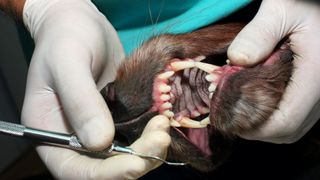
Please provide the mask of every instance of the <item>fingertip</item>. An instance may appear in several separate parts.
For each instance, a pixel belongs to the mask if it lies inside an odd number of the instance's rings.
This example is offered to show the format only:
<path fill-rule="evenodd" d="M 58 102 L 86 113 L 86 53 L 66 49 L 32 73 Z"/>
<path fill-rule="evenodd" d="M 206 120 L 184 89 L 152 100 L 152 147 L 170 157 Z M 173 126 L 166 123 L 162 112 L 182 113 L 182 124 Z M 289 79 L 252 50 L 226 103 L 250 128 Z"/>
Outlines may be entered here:
<path fill-rule="evenodd" d="M 96 88 L 95 82 L 90 75 L 83 73 L 78 73 L 81 74 L 80 81 L 78 79 L 75 75 L 68 71 L 69 75 L 64 82 L 59 80 L 57 84 L 57 92 L 59 96 L 63 110 L 71 126 L 74 130 L 84 146 L 91 150 L 102 150 L 108 147 L 111 143 L 113 139 L 115 132 L 111 114 L 107 106 L 107 105 L 99 91 Z M 80 72 L 88 72 L 85 68 Z"/>
<path fill-rule="evenodd" d="M 156 147 L 157 146 L 162 147 L 166 149 L 170 144 L 171 142 L 171 138 L 169 134 L 161 131 L 154 131 L 156 132 L 152 133 L 150 139 L 152 139 Z"/>
<path fill-rule="evenodd" d="M 130 146 L 138 152 L 146 153 L 150 153 L 158 156 L 160 155 L 161 156 L 167 149 L 171 143 L 171 138 L 169 134 L 167 132 L 161 131 L 157 130 L 159 131 L 151 131 L 147 133 L 142 134 L 142 136 Z"/>
<path fill-rule="evenodd" d="M 256 40 L 251 40 L 251 37 L 244 32 L 244 33 L 238 35 L 238 36 L 232 43 L 228 49 L 227 54 L 228 57 L 232 65 L 243 66 L 248 67 L 253 66 L 264 60 L 268 54 L 270 54 L 272 50 L 272 47 L 267 47 L 267 44 L 263 45 L 261 43 L 258 39 L 260 38 L 263 39 L 260 37 L 256 37 Z"/>
<path fill-rule="evenodd" d="M 162 131 L 169 132 L 170 126 L 169 120 L 166 116 L 160 115 L 156 115 L 158 116 L 155 116 L 149 121 L 144 130 L 142 135 L 155 131 Z"/>
<path fill-rule="evenodd" d="M 159 128 L 159 129 L 168 130 L 170 126 L 169 120 L 166 116 L 162 115 L 158 115 L 154 117 L 151 120 L 152 125 Z"/>
<path fill-rule="evenodd" d="M 158 121 L 162 121 L 163 123 L 168 122 L 169 124 L 169 120 L 166 116 L 162 115 L 157 115 L 152 118 L 153 119 L 157 119 Z"/>
<path fill-rule="evenodd" d="M 89 148 L 87 149 L 98 151 L 106 149 L 112 142 L 114 137 L 115 131 L 114 127 L 109 125 L 109 124 L 105 118 L 98 117 L 94 117 L 94 118 L 88 120 L 81 128 L 77 130 L 77 134 L 79 138 L 85 147 Z"/>
<path fill-rule="evenodd" d="M 236 48 L 230 47 L 228 50 L 227 55 L 229 59 L 231 64 L 233 65 L 242 66 L 249 66 L 255 64 L 256 62 L 249 58 L 249 56 L 245 53 L 240 51 Z"/>
<path fill-rule="evenodd" d="M 276 46 L 281 39 L 288 34 L 288 28 L 282 24 L 284 22 L 282 16 L 274 12 L 274 8 L 271 8 L 268 3 L 263 3 L 260 8 L 254 19 L 243 28 L 235 38 L 229 47 L 227 53 L 231 64 L 245 66 L 251 66 L 256 64 L 264 60 L 269 56 Z"/>

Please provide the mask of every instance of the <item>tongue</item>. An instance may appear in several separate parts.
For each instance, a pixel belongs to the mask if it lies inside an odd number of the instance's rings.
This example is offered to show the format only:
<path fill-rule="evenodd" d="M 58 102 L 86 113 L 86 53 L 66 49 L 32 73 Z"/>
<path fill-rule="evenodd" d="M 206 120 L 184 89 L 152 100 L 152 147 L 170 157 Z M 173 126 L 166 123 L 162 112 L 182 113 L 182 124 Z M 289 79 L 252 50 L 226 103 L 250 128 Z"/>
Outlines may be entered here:
<path fill-rule="evenodd" d="M 208 128 L 203 128 L 199 129 L 188 129 L 188 131 L 187 135 L 189 140 L 196 146 L 206 155 L 211 155 L 212 153 L 209 147 L 209 141 Z"/>

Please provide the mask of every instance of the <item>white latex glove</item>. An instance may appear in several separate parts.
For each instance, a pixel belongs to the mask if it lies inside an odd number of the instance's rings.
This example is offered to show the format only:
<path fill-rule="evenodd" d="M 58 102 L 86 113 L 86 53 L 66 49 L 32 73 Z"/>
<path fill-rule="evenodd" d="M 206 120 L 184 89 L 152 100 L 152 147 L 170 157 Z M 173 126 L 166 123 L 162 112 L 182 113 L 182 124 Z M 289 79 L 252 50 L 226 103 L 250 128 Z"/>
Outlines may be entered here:
<path fill-rule="evenodd" d="M 115 30 L 107 20 L 95 7 L 90 0 L 27 0 L 23 10 L 23 20 L 35 41 L 36 46 L 29 69 L 25 98 L 22 115 L 23 124 L 32 127 L 59 132 L 76 133 L 84 145 L 93 150 L 101 150 L 109 146 L 113 139 L 114 129 L 112 118 L 107 106 L 99 92 L 108 82 L 114 79 L 117 67 L 124 55 L 123 50 Z M 38 146 L 37 151 L 54 176 L 58 178 L 80 179 L 89 178 L 137 178 L 160 164 L 156 162 L 151 162 L 132 156 L 118 156 L 102 160 L 92 159 L 70 150 L 45 146 Z M 138 151 L 160 156 L 165 155 L 166 149 L 170 140 L 166 132 L 168 123 L 166 119 L 149 126 L 145 134 L 133 146 Z M 152 133 L 149 129 L 160 129 Z M 162 127 L 158 128 L 159 122 Z"/>
<path fill-rule="evenodd" d="M 247 139 L 266 141 L 276 143 L 292 143 L 299 139 L 316 123 L 320 116 L 320 70 L 320 35 L 320 5 L 317 1 L 297 0 L 264 0 L 256 16 L 239 34 L 228 49 L 228 56 L 232 64 L 249 66 L 257 63 L 267 57 L 271 52 L 279 41 L 286 36 L 289 36 L 291 47 L 294 53 L 294 63 L 295 67 L 291 83 L 289 85 L 280 104 L 279 110 L 275 111 L 268 122 L 264 124 L 261 128 L 251 133 L 240 135 Z"/>

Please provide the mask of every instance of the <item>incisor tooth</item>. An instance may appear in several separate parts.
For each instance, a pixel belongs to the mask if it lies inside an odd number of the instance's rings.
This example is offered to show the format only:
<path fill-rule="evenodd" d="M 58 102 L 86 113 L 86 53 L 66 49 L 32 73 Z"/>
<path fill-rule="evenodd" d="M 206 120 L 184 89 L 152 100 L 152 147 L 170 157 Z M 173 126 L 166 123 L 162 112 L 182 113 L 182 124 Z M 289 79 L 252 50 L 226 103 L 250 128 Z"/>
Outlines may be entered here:
<path fill-rule="evenodd" d="M 167 71 L 158 75 L 158 78 L 163 79 L 165 80 L 170 78 L 170 77 L 174 75 L 174 71 Z"/>
<path fill-rule="evenodd" d="M 165 101 L 166 101 L 170 100 L 170 96 L 166 94 L 162 94 L 160 97 L 160 100 Z"/>
<path fill-rule="evenodd" d="M 170 118 L 174 116 L 174 113 L 172 111 L 168 110 L 167 110 L 162 113 L 162 114 L 167 117 Z"/>
<path fill-rule="evenodd" d="M 200 124 L 200 122 L 192 120 L 192 119 L 185 117 L 184 117 L 178 122 L 180 123 L 182 127 L 191 128 L 203 128 L 207 126 L 207 125 Z"/>
<path fill-rule="evenodd" d="M 209 125 L 210 123 L 210 121 L 209 116 L 200 121 L 200 124 L 203 125 Z"/>
<path fill-rule="evenodd" d="M 165 102 L 165 103 L 161 105 L 162 110 L 163 109 L 167 109 L 172 108 L 172 104 L 169 102 Z"/>
<path fill-rule="evenodd" d="M 181 127 L 181 124 L 175 120 L 174 119 L 170 119 L 170 126 L 175 127 Z"/>
<path fill-rule="evenodd" d="M 221 67 L 210 64 L 201 62 L 195 62 L 195 66 L 200 69 L 208 73 L 211 73 L 215 70 Z"/>
<path fill-rule="evenodd" d="M 160 92 L 166 93 L 171 91 L 171 87 L 169 85 L 165 84 L 160 84 L 159 87 Z"/>
<path fill-rule="evenodd" d="M 211 100 L 213 96 L 213 92 L 210 92 L 209 97 Z"/>
<path fill-rule="evenodd" d="M 181 70 L 195 67 L 195 62 L 193 61 L 175 61 L 177 62 L 173 62 L 169 65 L 171 65 L 173 71 L 177 71 Z"/>
<path fill-rule="evenodd" d="M 209 87 L 208 88 L 209 93 L 210 92 L 214 92 L 216 88 L 216 85 L 215 85 L 211 83 Z"/>

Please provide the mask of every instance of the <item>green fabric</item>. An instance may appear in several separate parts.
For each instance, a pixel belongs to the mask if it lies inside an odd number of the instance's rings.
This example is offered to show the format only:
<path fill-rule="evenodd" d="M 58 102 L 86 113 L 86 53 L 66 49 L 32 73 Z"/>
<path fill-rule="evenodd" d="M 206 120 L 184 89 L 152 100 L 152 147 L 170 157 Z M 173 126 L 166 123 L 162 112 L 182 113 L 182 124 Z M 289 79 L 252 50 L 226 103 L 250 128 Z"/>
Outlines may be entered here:
<path fill-rule="evenodd" d="M 166 33 L 182 33 L 189 32 L 212 23 L 230 14 L 251 2 L 251 0 L 92 0 L 99 10 L 106 16 L 116 29 L 127 54 L 128 54 L 145 40 L 155 35 Z"/>

